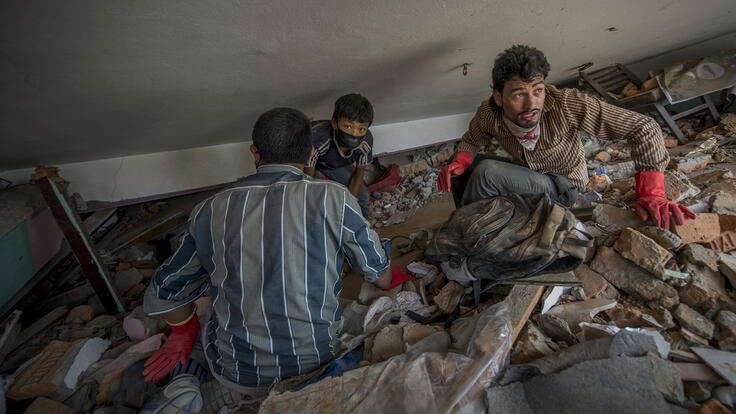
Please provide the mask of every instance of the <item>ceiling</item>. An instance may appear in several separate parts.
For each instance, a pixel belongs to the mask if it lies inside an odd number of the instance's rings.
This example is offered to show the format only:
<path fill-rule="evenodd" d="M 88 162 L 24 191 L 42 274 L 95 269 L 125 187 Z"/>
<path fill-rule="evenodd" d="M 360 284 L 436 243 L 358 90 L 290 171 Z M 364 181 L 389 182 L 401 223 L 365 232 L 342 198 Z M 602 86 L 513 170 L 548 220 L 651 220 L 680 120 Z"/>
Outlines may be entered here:
<path fill-rule="evenodd" d="M 261 112 L 275 106 L 295 106 L 316 119 L 330 117 L 334 100 L 343 93 L 361 92 L 374 103 L 377 125 L 473 111 L 481 99 L 489 95 L 489 70 L 495 55 L 514 43 L 532 44 L 545 52 L 553 67 L 548 79 L 555 82 L 575 75 L 572 68 L 591 60 L 599 67 L 616 62 L 628 63 L 735 31 L 736 3 L 732 0 L 626 0 L 498 1 L 478 0 L 452 1 L 420 0 L 335 1 L 327 0 L 208 1 L 176 0 L 119 1 L 79 0 L 70 2 L 25 0 L 1 2 L 0 7 L 0 171 L 28 167 L 38 163 L 62 163 L 203 146 L 248 140 L 253 122 Z M 471 61 L 468 75 L 463 77 L 460 65 Z"/>

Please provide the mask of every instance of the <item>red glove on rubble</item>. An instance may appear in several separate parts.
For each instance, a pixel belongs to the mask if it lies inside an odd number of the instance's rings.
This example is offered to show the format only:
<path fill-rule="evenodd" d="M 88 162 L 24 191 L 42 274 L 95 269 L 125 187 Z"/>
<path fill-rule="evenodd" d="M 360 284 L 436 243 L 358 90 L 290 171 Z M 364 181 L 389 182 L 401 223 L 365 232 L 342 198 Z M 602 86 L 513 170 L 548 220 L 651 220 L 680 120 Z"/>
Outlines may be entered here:
<path fill-rule="evenodd" d="M 385 288 L 379 288 L 385 290 L 390 290 L 403 283 L 410 280 L 415 278 L 409 275 L 404 271 L 402 267 L 398 266 L 391 266 L 392 276 L 391 282 L 389 286 Z"/>
<path fill-rule="evenodd" d="M 173 332 L 168 338 L 161 348 L 144 363 L 145 368 L 143 372 L 146 381 L 150 381 L 156 383 L 169 374 L 178 361 L 183 365 L 186 363 L 200 332 L 200 325 L 195 308 L 194 312 L 188 319 L 181 323 L 176 325 L 169 324 Z"/>
<path fill-rule="evenodd" d="M 460 151 L 455 154 L 453 161 L 449 164 L 443 167 L 438 177 L 438 181 L 437 182 L 439 191 L 449 192 L 451 187 L 451 177 L 463 174 L 468 167 L 472 164 L 473 157 L 469 151 Z"/>
<path fill-rule="evenodd" d="M 670 212 L 678 225 L 684 224 L 685 216 L 693 220 L 696 216 L 694 212 L 679 204 L 665 199 L 664 173 L 661 171 L 641 171 L 636 174 L 636 190 L 637 196 L 636 207 L 636 211 L 642 221 L 646 221 L 650 216 L 655 226 L 664 228 L 669 230 L 670 226 Z"/>

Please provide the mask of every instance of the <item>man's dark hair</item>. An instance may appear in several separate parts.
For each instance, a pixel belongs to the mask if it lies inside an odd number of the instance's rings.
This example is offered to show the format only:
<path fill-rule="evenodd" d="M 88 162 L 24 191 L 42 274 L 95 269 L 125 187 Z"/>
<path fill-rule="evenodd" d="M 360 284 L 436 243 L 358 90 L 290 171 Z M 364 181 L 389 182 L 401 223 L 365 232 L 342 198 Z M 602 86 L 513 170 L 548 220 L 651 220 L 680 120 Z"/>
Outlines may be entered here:
<path fill-rule="evenodd" d="M 311 137 L 311 129 L 309 119 L 300 111 L 290 108 L 275 108 L 266 112 L 259 117 L 254 126 L 252 135 L 253 143 L 258 150 L 265 163 L 306 163 L 311 153 L 312 148 Z"/>
<path fill-rule="evenodd" d="M 352 121 L 357 121 L 361 123 L 367 123 L 371 124 L 373 120 L 373 108 L 370 102 L 364 97 L 356 93 L 355 93 L 342 96 L 336 101 L 332 118 L 337 122 L 342 117 Z"/>
<path fill-rule="evenodd" d="M 497 56 L 492 71 L 492 80 L 493 88 L 501 94 L 506 81 L 516 76 L 527 83 L 535 77 L 540 76 L 546 78 L 550 68 L 548 61 L 541 51 L 533 47 L 522 45 L 514 45 Z"/>

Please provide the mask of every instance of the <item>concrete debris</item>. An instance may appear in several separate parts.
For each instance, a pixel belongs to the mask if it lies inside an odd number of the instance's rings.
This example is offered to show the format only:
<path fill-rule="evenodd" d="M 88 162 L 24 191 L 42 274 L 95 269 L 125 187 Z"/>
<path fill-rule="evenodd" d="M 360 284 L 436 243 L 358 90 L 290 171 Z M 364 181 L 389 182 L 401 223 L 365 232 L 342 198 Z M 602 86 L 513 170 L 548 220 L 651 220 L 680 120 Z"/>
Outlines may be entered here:
<path fill-rule="evenodd" d="M 709 339 L 713 337 L 715 330 L 715 324 L 682 302 L 674 310 L 673 315 L 681 324 L 685 328 L 702 337 Z"/>
<path fill-rule="evenodd" d="M 654 226 L 645 226 L 637 229 L 639 232 L 652 239 L 661 246 L 668 250 L 677 249 L 682 244 L 682 240 L 672 232 L 666 229 Z"/>
<path fill-rule="evenodd" d="M 736 314 L 727 310 L 720 310 L 715 318 L 715 322 L 718 328 L 718 346 L 721 350 L 732 351 L 736 351 Z"/>
<path fill-rule="evenodd" d="M 689 244 L 680 251 L 679 255 L 680 259 L 686 262 L 704 266 L 715 272 L 719 272 L 719 264 L 718 264 L 720 257 L 719 253 L 715 251 L 698 244 Z"/>
<path fill-rule="evenodd" d="M 726 192 L 719 192 L 712 196 L 711 199 L 710 212 L 721 215 L 736 215 L 736 196 L 730 193 Z"/>
<path fill-rule="evenodd" d="M 449 281 L 434 298 L 435 303 L 441 312 L 448 314 L 452 313 L 457 306 L 465 289 L 462 285 L 454 281 Z"/>
<path fill-rule="evenodd" d="M 621 209 L 611 205 L 605 204 L 598 204 L 593 210 L 592 215 L 595 222 L 603 226 L 609 227 L 624 228 L 628 227 L 635 228 L 641 227 L 645 225 L 634 211 Z"/>
<path fill-rule="evenodd" d="M 674 256 L 668 250 L 660 246 L 653 240 L 639 232 L 628 227 L 622 231 L 620 236 L 613 246 L 623 257 L 633 262 L 649 272 L 664 280 L 664 265 Z"/>

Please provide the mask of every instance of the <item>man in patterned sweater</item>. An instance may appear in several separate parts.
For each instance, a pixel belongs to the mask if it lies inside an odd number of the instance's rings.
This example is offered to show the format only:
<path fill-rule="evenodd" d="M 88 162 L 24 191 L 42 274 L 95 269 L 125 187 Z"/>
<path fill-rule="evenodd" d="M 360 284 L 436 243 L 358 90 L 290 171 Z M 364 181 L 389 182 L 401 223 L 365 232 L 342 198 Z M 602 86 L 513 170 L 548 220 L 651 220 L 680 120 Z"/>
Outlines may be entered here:
<path fill-rule="evenodd" d="M 651 217 L 654 224 L 660 227 L 670 228 L 670 212 L 678 224 L 682 224 L 685 218 L 694 218 L 695 214 L 685 207 L 664 198 L 664 170 L 669 160 L 659 125 L 650 117 L 605 103 L 586 95 L 575 89 L 559 89 L 544 83 L 550 66 L 542 52 L 532 47 L 517 45 L 506 50 L 496 58 L 492 72 L 493 92 L 491 99 L 482 102 L 462 139 L 452 162 L 443 168 L 438 178 L 438 186 L 441 191 L 453 191 L 461 206 L 483 198 L 512 193 L 548 193 L 553 200 L 569 206 L 576 202 L 578 191 L 583 191 L 588 181 L 587 169 L 584 151 L 580 138 L 581 130 L 602 140 L 625 139 L 629 142 L 636 171 L 636 212 L 644 221 Z M 481 146 L 490 144 L 494 137 L 512 157 L 513 164 L 476 155 Z"/>

